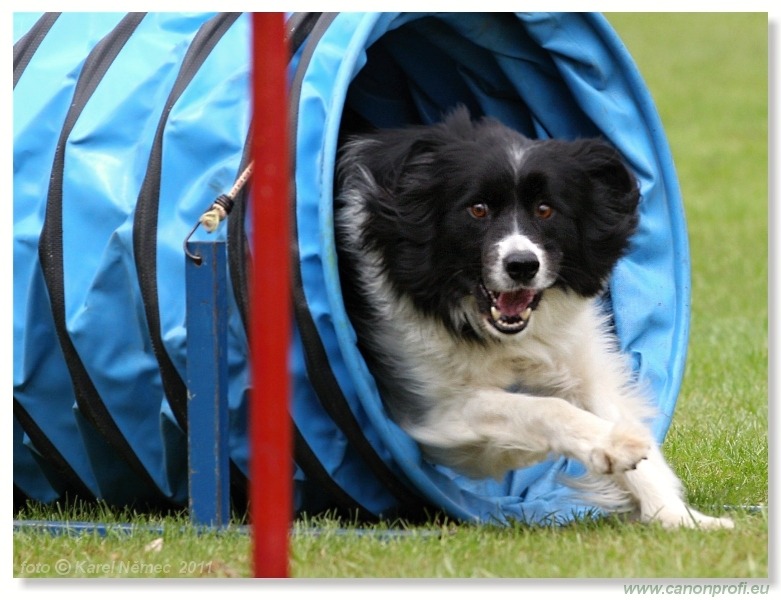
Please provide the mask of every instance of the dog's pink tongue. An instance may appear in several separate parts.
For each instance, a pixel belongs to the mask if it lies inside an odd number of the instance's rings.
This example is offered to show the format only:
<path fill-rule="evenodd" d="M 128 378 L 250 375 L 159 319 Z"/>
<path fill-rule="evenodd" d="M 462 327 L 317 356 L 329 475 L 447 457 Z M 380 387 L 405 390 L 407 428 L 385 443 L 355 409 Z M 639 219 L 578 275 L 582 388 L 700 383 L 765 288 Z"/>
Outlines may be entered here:
<path fill-rule="evenodd" d="M 527 308 L 534 298 L 535 292 L 532 290 L 522 289 L 510 292 L 503 292 L 498 295 L 497 302 L 497 307 L 503 315 L 510 316 L 515 316 L 519 315 Z"/>

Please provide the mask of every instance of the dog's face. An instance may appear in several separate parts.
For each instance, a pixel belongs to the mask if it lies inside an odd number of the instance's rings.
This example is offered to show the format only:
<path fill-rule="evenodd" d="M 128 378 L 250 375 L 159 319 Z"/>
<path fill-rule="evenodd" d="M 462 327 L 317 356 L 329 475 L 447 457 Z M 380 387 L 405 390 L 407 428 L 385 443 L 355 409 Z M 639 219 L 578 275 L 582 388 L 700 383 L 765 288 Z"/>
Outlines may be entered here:
<path fill-rule="evenodd" d="M 472 240 L 469 256 L 481 258 L 479 280 L 472 292 L 486 332 L 498 337 L 518 334 L 525 329 L 548 287 L 559 286 L 585 297 L 596 295 L 601 291 L 615 263 L 621 255 L 636 224 L 635 211 L 638 199 L 636 184 L 615 151 L 602 142 L 590 140 L 577 142 L 508 140 L 497 145 L 498 150 L 485 155 L 477 189 L 461 198 L 460 210 L 448 211 L 453 223 L 446 228 L 462 232 L 463 240 Z"/>
<path fill-rule="evenodd" d="M 408 296 L 419 309 L 442 320 L 455 333 L 503 339 L 524 332 L 546 290 L 554 285 L 588 298 L 599 293 L 624 250 L 637 222 L 636 209 L 639 196 L 636 182 L 615 150 L 600 140 L 560 141 L 532 141 L 490 119 L 473 123 L 461 109 L 437 126 L 380 133 L 371 144 L 365 145 L 360 161 L 371 177 L 365 179 L 363 193 L 369 211 L 367 240 L 381 255 L 387 275 L 398 293 Z"/>

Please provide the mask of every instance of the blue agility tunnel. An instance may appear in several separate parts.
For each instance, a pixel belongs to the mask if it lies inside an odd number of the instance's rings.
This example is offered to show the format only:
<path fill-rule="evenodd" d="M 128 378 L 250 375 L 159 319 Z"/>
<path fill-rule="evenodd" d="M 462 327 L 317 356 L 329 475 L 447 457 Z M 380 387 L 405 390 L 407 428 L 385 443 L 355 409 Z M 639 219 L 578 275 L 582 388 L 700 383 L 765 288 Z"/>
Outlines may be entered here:
<path fill-rule="evenodd" d="M 187 504 L 186 283 L 182 242 L 205 209 L 231 186 L 248 161 L 252 125 L 265 117 L 250 110 L 250 17 L 242 14 L 108 13 L 16 14 L 14 18 L 14 481 L 17 498 L 49 502 L 68 497 L 103 500 L 116 505 L 175 507 Z M 621 152 L 641 183 L 640 225 L 629 252 L 616 269 L 607 297 L 621 345 L 631 355 L 635 372 L 661 410 L 654 431 L 661 442 L 671 420 L 683 372 L 689 328 L 689 257 L 683 208 L 672 159 L 654 104 L 628 52 L 602 15 L 584 13 L 528 13 L 514 14 L 294 13 L 288 19 L 291 142 L 293 146 L 293 339 L 290 348 L 296 511 L 312 513 L 329 510 L 366 517 L 416 517 L 433 510 L 468 521 L 565 521 L 590 509 L 574 503 L 560 478 L 583 472 L 579 464 L 561 459 L 512 472 L 502 481 L 469 479 L 423 460 L 414 442 L 388 418 L 343 306 L 332 222 L 334 163 L 340 136 L 360 126 L 386 127 L 434 122 L 456 104 L 465 104 L 474 116 L 491 115 L 532 138 L 605 137 Z M 226 224 L 212 236 L 228 242 L 228 356 L 231 480 L 234 498 L 241 503 L 248 473 L 247 398 L 250 387 L 247 356 L 248 268 L 252 192 L 244 189 Z"/>

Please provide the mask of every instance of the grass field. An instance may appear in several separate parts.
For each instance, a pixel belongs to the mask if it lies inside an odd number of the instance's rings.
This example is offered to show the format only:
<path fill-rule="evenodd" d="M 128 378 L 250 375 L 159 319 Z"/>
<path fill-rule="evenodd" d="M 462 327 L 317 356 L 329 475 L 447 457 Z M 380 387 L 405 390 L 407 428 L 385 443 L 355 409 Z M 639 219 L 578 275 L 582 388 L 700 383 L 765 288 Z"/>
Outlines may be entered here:
<path fill-rule="evenodd" d="M 706 512 L 721 512 L 721 507 L 766 507 L 768 500 L 768 127 L 767 82 L 768 25 L 766 14 L 634 14 L 607 16 L 632 53 L 657 104 L 673 152 L 685 202 L 691 243 L 693 308 L 689 354 L 682 392 L 663 451 L 684 481 L 692 504 Z M 768 578 L 768 512 L 734 508 L 735 531 L 672 531 L 611 520 L 599 523 L 580 523 L 561 528 L 525 527 L 495 528 L 449 523 L 409 528 L 397 523 L 362 529 L 327 519 L 297 524 L 292 538 L 292 576 L 304 578 L 379 577 L 383 578 L 460 577 L 566 578 Z M 31 506 L 20 518 L 64 518 L 136 523 L 138 530 L 132 534 L 53 536 L 30 530 L 14 533 L 13 572 L 14 576 L 83 576 L 245 577 L 250 575 L 249 538 L 244 532 L 195 533 L 184 516 L 159 519 L 103 511 L 59 513 Z"/>

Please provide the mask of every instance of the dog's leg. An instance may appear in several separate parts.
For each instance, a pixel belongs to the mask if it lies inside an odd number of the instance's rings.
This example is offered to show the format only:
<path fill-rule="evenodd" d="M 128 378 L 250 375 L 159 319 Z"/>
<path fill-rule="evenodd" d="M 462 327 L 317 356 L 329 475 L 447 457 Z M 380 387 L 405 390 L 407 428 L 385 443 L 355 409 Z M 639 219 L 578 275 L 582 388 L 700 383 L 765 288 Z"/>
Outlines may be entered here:
<path fill-rule="evenodd" d="M 682 484 L 667 463 L 657 444 L 653 443 L 646 459 L 638 463 L 635 469 L 615 472 L 614 481 L 632 496 L 637 504 L 640 520 L 644 522 L 656 522 L 666 527 L 733 528 L 734 524 L 730 519 L 706 516 L 688 506 L 685 502 Z M 617 403 L 611 406 L 606 403 L 604 394 L 597 406 L 590 406 L 596 413 L 610 421 L 628 416 L 619 407 L 639 405 L 639 398 L 617 398 Z M 644 427 L 638 423 L 636 427 Z"/>
<path fill-rule="evenodd" d="M 658 447 L 654 447 L 646 460 L 641 461 L 633 471 L 619 474 L 615 477 L 621 486 L 628 490 L 637 500 L 639 508 L 639 519 L 644 522 L 656 522 L 667 528 L 682 527 L 698 527 L 707 529 L 726 528 L 733 528 L 734 524 L 731 519 L 724 517 L 711 517 L 698 512 L 684 503 L 681 484 L 664 459 Z"/>
<path fill-rule="evenodd" d="M 686 505 L 682 485 L 665 460 L 657 444 L 654 442 L 646 460 L 639 462 L 636 469 L 615 472 L 613 479 L 620 488 L 627 491 L 632 497 L 638 508 L 640 521 L 657 522 L 666 527 L 730 528 L 735 526 L 730 519 L 705 516 Z M 636 423 L 636 427 L 647 429 L 641 422 L 651 419 L 654 415 L 638 390 L 624 382 L 629 380 L 628 371 L 623 370 L 620 361 L 608 351 L 598 346 L 580 354 L 585 366 L 580 370 L 585 392 L 579 399 L 584 409 L 606 420 L 619 423 L 628 421 Z M 598 379 L 591 376 L 599 372 Z M 605 367 L 612 364 L 612 370 Z"/>
<path fill-rule="evenodd" d="M 560 398 L 513 394 L 498 390 L 480 390 L 467 399 L 441 406 L 429 413 L 426 423 L 405 427 L 435 461 L 477 476 L 501 477 L 507 470 L 524 467 L 556 454 L 579 460 L 593 475 L 609 477 L 621 488 L 629 492 L 637 504 L 642 522 L 657 522 L 666 527 L 730 528 L 735 526 L 730 519 L 706 516 L 688 507 L 682 497 L 681 484 L 666 462 L 647 428 L 639 424 L 626 422 L 616 423 L 579 408 Z"/>
<path fill-rule="evenodd" d="M 613 423 L 572 405 L 563 399 L 510 393 L 500 390 L 479 390 L 468 397 L 436 407 L 427 416 L 426 422 L 404 428 L 426 448 L 428 454 L 437 461 L 476 475 L 500 477 L 509 469 L 520 468 L 554 455 L 563 455 L 579 461 L 595 474 L 615 474 L 634 469 L 648 454 L 653 444 L 650 434 L 642 427 L 625 423 Z"/>
<path fill-rule="evenodd" d="M 688 506 L 685 502 L 681 483 L 664 458 L 658 445 L 654 443 L 646 459 L 638 463 L 636 469 L 616 473 L 614 479 L 621 488 L 629 492 L 637 504 L 640 520 L 644 522 L 656 522 L 666 527 L 733 528 L 734 524 L 730 519 L 706 516 Z M 609 397 L 603 394 L 598 403 L 593 403 L 588 408 L 609 420 L 626 417 L 626 407 L 640 406 L 640 398 L 624 397 L 620 395 L 605 402 Z"/>

